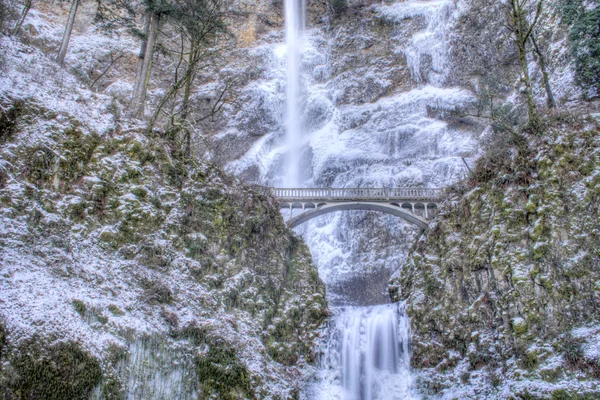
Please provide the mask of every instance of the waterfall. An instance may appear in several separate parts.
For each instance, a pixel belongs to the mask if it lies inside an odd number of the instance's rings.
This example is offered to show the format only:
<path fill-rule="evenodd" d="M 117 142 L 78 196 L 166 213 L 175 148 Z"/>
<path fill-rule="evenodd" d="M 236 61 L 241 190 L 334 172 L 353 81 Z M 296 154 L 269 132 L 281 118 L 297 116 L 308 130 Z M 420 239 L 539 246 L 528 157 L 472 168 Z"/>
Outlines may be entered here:
<path fill-rule="evenodd" d="M 333 399 L 354 400 L 406 400 L 415 398 L 411 395 L 410 354 L 410 333 L 408 320 L 404 313 L 403 305 L 392 304 L 364 307 L 341 307 L 334 310 L 335 314 L 330 323 L 326 340 L 321 349 L 320 369 L 316 382 L 307 389 L 305 395 L 307 399 L 316 399 L 329 400 Z"/>
<path fill-rule="evenodd" d="M 347 20 L 344 27 L 324 34 L 319 26 L 305 31 L 305 0 L 285 0 L 286 52 L 273 52 L 277 57 L 269 76 L 278 80 L 277 89 L 286 83 L 285 122 L 286 140 L 282 146 L 280 128 L 260 140 L 246 156 L 232 164 L 232 170 L 243 172 L 254 163 L 263 183 L 281 179 L 288 188 L 306 185 L 341 187 L 445 186 L 465 172 L 460 156 L 473 152 L 475 143 L 471 133 L 448 122 L 446 116 L 472 101 L 471 92 L 447 84 L 450 68 L 448 40 L 450 31 L 459 11 L 453 0 L 414 0 L 382 2 L 371 7 L 368 15 L 392 30 L 385 35 L 368 25 Z M 401 238 L 417 234 L 413 228 L 382 217 L 372 218 L 364 213 L 349 212 L 324 216 L 300 228 L 328 289 L 328 297 L 333 313 L 317 351 L 320 364 L 301 394 L 305 400 L 402 400 L 418 398 L 411 385 L 408 318 L 400 304 L 379 304 L 387 301 L 385 286 L 390 275 L 400 267 L 408 250 Z M 373 44 L 382 40 L 390 41 L 386 51 Z M 269 89 L 270 96 L 279 100 L 282 93 Z M 284 77 L 283 61 L 287 66 Z"/>
<path fill-rule="evenodd" d="M 300 99 L 301 93 L 301 81 L 300 77 L 301 67 L 301 58 L 302 36 L 304 30 L 305 20 L 305 0 L 285 0 L 285 21 L 287 56 L 287 79 L 286 102 L 286 130 L 287 152 L 286 159 L 284 163 L 285 172 L 284 177 L 284 185 L 287 187 L 300 187 L 300 173 L 301 141 L 302 135 L 301 128 L 302 122 L 301 103 Z"/>

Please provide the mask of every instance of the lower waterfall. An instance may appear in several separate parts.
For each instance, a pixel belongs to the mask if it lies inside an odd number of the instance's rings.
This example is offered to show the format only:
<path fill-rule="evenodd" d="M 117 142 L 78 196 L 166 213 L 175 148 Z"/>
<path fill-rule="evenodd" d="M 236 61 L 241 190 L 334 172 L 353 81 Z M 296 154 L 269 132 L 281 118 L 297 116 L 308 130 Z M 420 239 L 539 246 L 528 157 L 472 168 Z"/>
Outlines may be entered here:
<path fill-rule="evenodd" d="M 402 304 L 384 304 L 367 307 L 338 307 L 333 309 L 334 315 L 330 320 L 325 337 L 319 351 L 319 368 L 315 377 L 315 381 L 308 385 L 304 398 L 326 400 L 340 399 L 347 400 L 405 400 L 417 398 L 412 394 L 410 367 L 410 334 L 409 323 Z"/>

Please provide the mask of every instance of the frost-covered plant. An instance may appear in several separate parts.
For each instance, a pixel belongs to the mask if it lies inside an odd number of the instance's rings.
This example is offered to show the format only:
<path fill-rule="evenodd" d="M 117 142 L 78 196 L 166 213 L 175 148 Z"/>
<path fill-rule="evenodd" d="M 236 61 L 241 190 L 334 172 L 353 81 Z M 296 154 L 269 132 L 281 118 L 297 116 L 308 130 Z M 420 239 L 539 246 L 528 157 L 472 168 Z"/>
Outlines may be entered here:
<path fill-rule="evenodd" d="M 569 39 L 573 56 L 575 60 L 575 66 L 578 83 L 585 89 L 585 93 L 588 98 L 600 97 L 600 1 L 596 0 L 591 1 L 577 0 L 563 0 L 561 3 L 561 9 L 563 13 L 563 22 L 570 26 Z"/>
<path fill-rule="evenodd" d="M 572 367 L 576 366 L 582 362 L 584 358 L 584 353 L 582 347 L 582 341 L 568 335 L 561 341 L 559 345 L 559 349 L 563 355 L 568 365 Z"/>

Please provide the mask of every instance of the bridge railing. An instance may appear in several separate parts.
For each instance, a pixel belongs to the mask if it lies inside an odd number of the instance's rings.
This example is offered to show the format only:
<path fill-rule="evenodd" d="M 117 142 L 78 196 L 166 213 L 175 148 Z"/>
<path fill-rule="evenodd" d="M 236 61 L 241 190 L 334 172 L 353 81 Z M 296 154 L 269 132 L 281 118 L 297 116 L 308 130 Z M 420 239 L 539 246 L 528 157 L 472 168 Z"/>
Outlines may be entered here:
<path fill-rule="evenodd" d="M 335 200 L 339 201 L 376 200 L 437 200 L 441 199 L 443 193 L 443 189 L 429 188 L 272 188 L 273 195 L 283 201 L 330 201 Z"/>

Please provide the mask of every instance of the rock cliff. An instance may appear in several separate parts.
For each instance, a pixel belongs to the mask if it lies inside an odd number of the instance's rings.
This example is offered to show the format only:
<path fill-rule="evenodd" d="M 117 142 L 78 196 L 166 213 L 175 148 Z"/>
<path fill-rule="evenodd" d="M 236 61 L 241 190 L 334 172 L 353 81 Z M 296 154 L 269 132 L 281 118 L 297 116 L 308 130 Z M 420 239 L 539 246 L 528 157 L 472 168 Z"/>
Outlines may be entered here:
<path fill-rule="evenodd" d="M 598 208 L 600 191 L 600 121 L 597 114 L 572 112 L 550 117 L 540 137 L 526 132 L 501 134 L 492 141 L 468 180 L 452 188 L 445 203 L 429 231 L 419 239 L 397 278 L 392 281 L 390 291 L 395 300 L 406 302 L 413 330 L 413 366 L 418 369 L 422 385 L 428 394 L 439 394 L 446 398 L 471 398 L 592 399 L 600 395 L 597 383 L 600 376 L 599 337 L 600 285 L 600 217 Z"/>
<path fill-rule="evenodd" d="M 316 330 L 326 316 L 325 290 L 304 243 L 286 227 L 271 195 L 247 186 L 215 166 L 195 158 L 185 158 L 167 138 L 148 133 L 121 114 L 111 97 L 86 90 L 77 78 L 65 72 L 37 48 L 3 36 L 1 45 L 7 62 L 1 81 L 0 156 L 0 391 L 3 398 L 145 398 L 293 398 L 301 379 L 300 366 L 312 361 L 311 346 Z"/>

